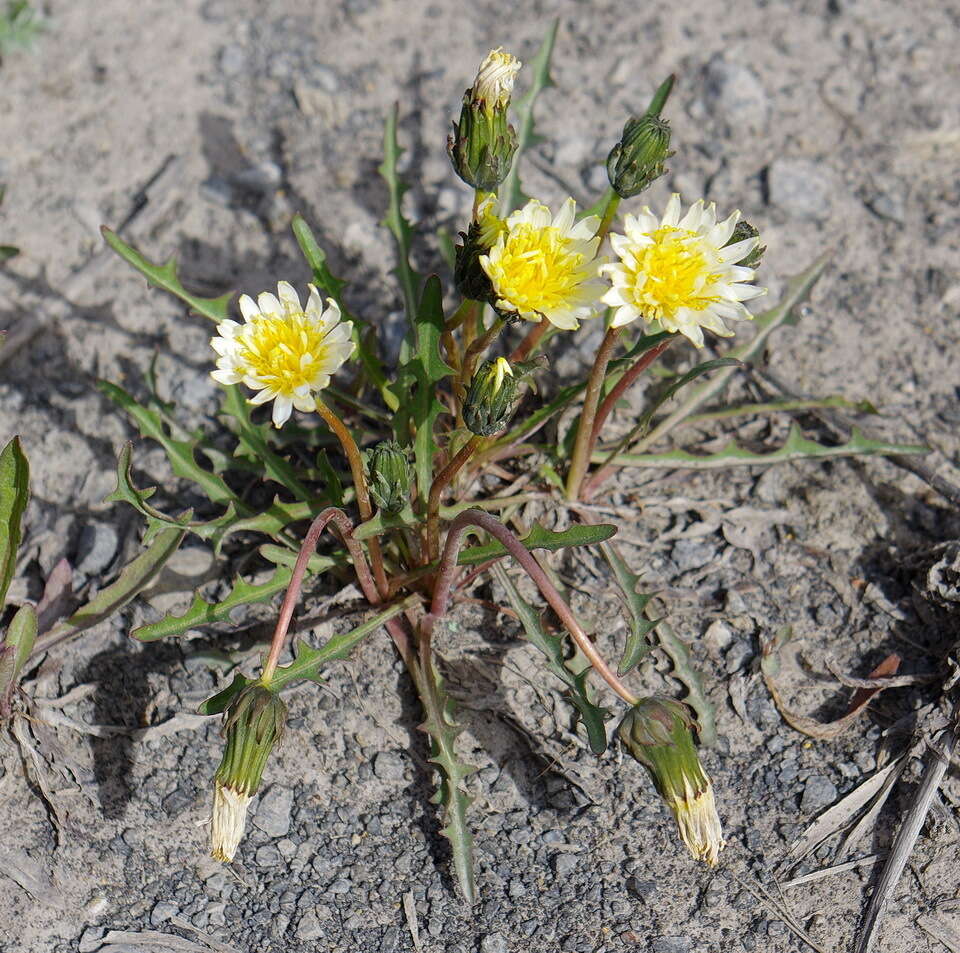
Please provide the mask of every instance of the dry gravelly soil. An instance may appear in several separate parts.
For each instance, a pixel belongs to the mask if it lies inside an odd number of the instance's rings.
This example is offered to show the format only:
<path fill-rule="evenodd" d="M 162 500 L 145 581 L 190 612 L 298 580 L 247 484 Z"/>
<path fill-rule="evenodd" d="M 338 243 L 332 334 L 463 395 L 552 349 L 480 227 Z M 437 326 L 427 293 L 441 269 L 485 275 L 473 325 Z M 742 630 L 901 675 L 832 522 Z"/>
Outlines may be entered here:
<path fill-rule="evenodd" d="M 62 555 L 73 562 L 75 587 L 101 587 L 139 547 L 140 522 L 127 508 L 105 503 L 120 442 L 135 439 L 138 479 L 176 498 L 179 489 L 156 446 L 142 439 L 94 389 L 101 376 L 145 395 L 144 372 L 156 354 L 158 383 L 192 426 L 213 420 L 208 326 L 100 250 L 99 224 L 121 225 L 145 189 L 149 200 L 125 233 L 156 259 L 178 253 L 187 285 L 208 294 L 307 279 L 287 225 L 297 209 L 315 223 L 356 308 L 374 316 L 398 313 L 385 234 L 377 230 L 386 192 L 376 174 L 384 110 L 399 100 L 405 169 L 417 179 L 409 209 L 425 226 L 463 224 L 468 192 L 452 179 L 442 149 L 446 125 L 482 53 L 501 43 L 529 60 L 552 15 L 561 17 L 553 89 L 543 97 L 542 143 L 527 164 L 526 189 L 554 202 L 566 192 L 591 201 L 605 181 L 596 163 L 663 75 L 679 74 L 670 109 L 677 154 L 647 200 L 660 207 L 671 190 L 738 208 L 766 234 L 765 280 L 772 292 L 827 247 L 836 253 L 799 324 L 774 336 L 767 359 L 799 391 L 869 398 L 882 412 L 868 423 L 883 435 L 936 448 L 927 461 L 956 482 L 960 113 L 957 5 L 928 2 L 562 3 L 206 0 L 78 3 L 48 2 L 49 28 L 32 50 L 0 65 L 0 181 L 7 185 L 0 237 L 23 252 L 0 271 L 0 328 L 44 327 L 0 367 L 0 439 L 21 433 L 33 465 L 33 496 L 15 599 L 37 598 L 43 577 Z M 150 595 L 52 658 L 25 687 L 36 697 L 55 698 L 86 685 L 61 712 L 76 724 L 122 726 L 127 733 L 54 731 L 75 780 L 55 784 L 64 829 L 55 828 L 12 743 L 0 747 L 0 947 L 6 953 L 61 951 L 408 951 L 415 947 L 402 902 L 413 902 L 422 950 L 707 953 L 809 949 L 742 885 L 760 883 L 776 895 L 774 869 L 809 820 L 906 744 L 883 731 L 935 697 L 936 685 L 885 692 L 855 727 L 831 742 L 812 742 L 783 723 L 755 670 L 759 636 L 791 622 L 800 640 L 786 660 L 782 686 L 793 708 L 824 721 L 844 713 L 850 693 L 830 676 L 825 661 L 861 678 L 893 651 L 907 674 L 937 669 L 945 631 L 919 595 L 932 547 L 960 535 L 957 514 L 923 482 L 881 459 L 718 472 L 621 474 L 611 495 L 629 559 L 644 570 L 705 674 L 722 738 L 706 755 L 730 843 L 717 872 L 692 864 L 642 771 L 613 748 L 599 761 L 589 754 L 514 624 L 467 606 L 441 642 L 449 684 L 461 703 L 464 753 L 473 764 L 480 901 L 471 919 L 455 899 L 423 765 L 424 750 L 408 682 L 382 640 L 368 643 L 324 685 L 292 694 L 289 738 L 275 759 L 236 864 L 224 868 L 205 858 L 211 777 L 221 747 L 213 718 L 130 735 L 192 710 L 220 679 L 208 653 L 240 644 L 230 632 L 195 633 L 180 644 L 134 645 L 125 636 L 135 624 L 185 602 L 183 578 L 206 570 L 204 549 L 188 547 Z M 950 901 L 957 897 L 958 781 L 951 775 L 891 904 L 879 947 L 888 953 L 945 949 L 919 922 L 960 926 Z M 782 901 L 824 951 L 848 950 L 878 868 L 864 865 L 783 892 Z M 608 653 L 626 634 L 604 565 L 583 554 L 555 563 Z M 882 854 L 917 782 L 914 764 L 851 856 Z M 731 422 L 681 434 L 687 446 L 709 446 L 719 432 L 774 446 L 786 425 Z M 652 688 L 680 692 L 658 654 L 641 674 Z M 317 589 L 306 609 L 330 617 L 332 592 Z M 264 635 L 265 610 L 240 617 L 248 633 Z M 800 873 L 835 862 L 829 847 L 810 858 Z M 421 244 L 418 265 L 439 268 L 435 248 Z M 832 437 L 813 417 L 801 419 L 811 436 Z M 563 375 L 577 370 L 578 351 L 556 362 Z M 730 398 L 752 396 L 742 380 Z"/>

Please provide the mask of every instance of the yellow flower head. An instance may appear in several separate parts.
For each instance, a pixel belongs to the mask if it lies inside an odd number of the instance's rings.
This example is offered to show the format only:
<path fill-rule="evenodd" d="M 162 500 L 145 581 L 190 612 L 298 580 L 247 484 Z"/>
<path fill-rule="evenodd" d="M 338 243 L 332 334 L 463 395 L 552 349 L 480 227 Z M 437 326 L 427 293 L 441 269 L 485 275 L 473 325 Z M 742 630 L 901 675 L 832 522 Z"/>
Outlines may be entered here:
<path fill-rule="evenodd" d="M 474 223 L 479 227 L 478 240 L 479 244 L 486 248 L 492 247 L 500 236 L 508 231 L 506 221 L 496 214 L 497 204 L 497 193 L 490 193 L 478 205 Z"/>
<path fill-rule="evenodd" d="M 705 207 L 703 200 L 697 201 L 681 220 L 680 196 L 673 194 L 660 221 L 645 207 L 638 216 L 626 215 L 624 221 L 625 235 L 612 234 L 609 241 L 620 261 L 601 266 L 600 271 L 609 275 L 613 287 L 603 296 L 602 302 L 616 309 L 611 324 L 618 328 L 641 317 L 648 323 L 658 322 L 663 331 L 683 333 L 698 349 L 704 345 L 703 327 L 720 336 L 733 336 L 724 319 L 748 319 L 752 316 L 742 303 L 766 292 L 751 283 L 756 275 L 753 269 L 737 265 L 758 245 L 757 236 L 727 246 L 741 213 L 736 212 L 718 224 L 714 204 Z"/>
<path fill-rule="evenodd" d="M 256 406 L 274 400 L 272 416 L 274 426 L 281 427 L 290 416 L 294 407 L 304 412 L 316 409 L 314 395 L 328 385 L 331 377 L 353 352 L 352 324 L 341 321 L 340 307 L 329 297 L 325 310 L 316 287 L 310 284 L 307 306 L 303 308 L 297 293 L 289 283 L 280 281 L 277 296 L 267 292 L 260 294 L 256 302 L 248 295 L 240 296 L 239 305 L 245 324 L 227 320 L 218 325 L 218 336 L 211 339 L 211 345 L 218 355 L 217 368 L 211 375 L 217 382 L 227 385 L 242 383 L 258 392 L 249 401 Z"/>
<path fill-rule="evenodd" d="M 495 109 L 505 110 L 510 102 L 516 75 L 522 67 L 521 62 L 509 53 L 504 53 L 501 47 L 489 52 L 480 66 L 472 88 L 472 100 L 483 103 L 486 111 L 491 114 Z"/>
<path fill-rule="evenodd" d="M 569 197 L 553 217 L 549 208 L 533 199 L 506 219 L 505 227 L 487 255 L 480 256 L 479 261 L 490 280 L 496 296 L 495 305 L 498 310 L 535 322 L 545 318 L 561 330 L 575 330 L 581 320 L 594 316 L 598 310 L 597 300 L 606 285 L 597 276 L 596 255 L 600 241 L 595 235 L 600 221 L 592 215 L 575 224 L 576 204 Z"/>

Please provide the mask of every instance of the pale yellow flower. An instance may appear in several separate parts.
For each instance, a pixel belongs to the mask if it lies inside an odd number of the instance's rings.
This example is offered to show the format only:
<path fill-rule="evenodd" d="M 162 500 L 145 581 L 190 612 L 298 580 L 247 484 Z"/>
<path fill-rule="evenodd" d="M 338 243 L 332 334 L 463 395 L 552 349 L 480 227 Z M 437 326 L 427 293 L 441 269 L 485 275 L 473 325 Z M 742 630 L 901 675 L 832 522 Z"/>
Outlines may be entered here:
<path fill-rule="evenodd" d="M 760 241 L 756 236 L 727 246 L 740 215 L 737 211 L 718 224 L 714 203 L 707 206 L 699 199 L 681 219 L 680 196 L 673 194 L 661 220 L 645 207 L 638 216 L 625 215 L 624 234 L 611 234 L 610 242 L 620 261 L 602 266 L 599 270 L 609 276 L 612 286 L 601 300 L 615 309 L 611 326 L 620 327 L 640 318 L 649 324 L 657 322 L 664 331 L 682 333 L 699 349 L 704 343 L 702 328 L 724 337 L 733 334 L 724 321 L 753 317 L 743 303 L 766 292 L 753 284 L 755 270 L 738 265 Z"/>
<path fill-rule="evenodd" d="M 509 105 L 516 76 L 522 65 L 520 61 L 510 54 L 505 52 L 500 47 L 489 52 L 481 64 L 474 82 L 472 95 L 473 101 L 482 101 L 487 112 L 491 113 L 496 109 L 504 109 Z"/>
<path fill-rule="evenodd" d="M 479 230 L 477 238 L 479 244 L 486 248 L 492 247 L 500 236 L 508 231 L 506 221 L 496 214 L 498 199 L 496 193 L 490 193 L 478 204 L 475 221 Z"/>
<path fill-rule="evenodd" d="M 600 241 L 595 235 L 600 221 L 593 215 L 575 223 L 576 204 L 572 198 L 568 198 L 555 216 L 540 202 L 532 200 L 509 216 L 494 245 L 479 260 L 493 287 L 496 309 L 537 323 L 544 318 L 560 329 L 573 330 L 579 326 L 579 321 L 594 316 L 598 310 L 597 300 L 606 286 L 598 277 L 596 256 Z"/>
<path fill-rule="evenodd" d="M 307 412 L 315 409 L 315 394 L 327 387 L 331 376 L 353 353 L 352 324 L 341 321 L 341 312 L 336 302 L 329 298 L 325 309 L 315 286 L 310 285 L 306 309 L 302 307 L 298 294 L 288 282 L 280 281 L 277 296 L 267 292 L 260 294 L 256 302 L 248 295 L 240 296 L 239 305 L 245 323 L 228 320 L 218 325 L 218 336 L 211 339 L 211 345 L 218 355 L 217 368 L 211 375 L 217 382 L 227 385 L 242 383 L 258 392 L 249 401 L 257 405 L 274 400 L 272 418 L 274 426 L 281 427 L 291 415 L 293 408 Z"/>

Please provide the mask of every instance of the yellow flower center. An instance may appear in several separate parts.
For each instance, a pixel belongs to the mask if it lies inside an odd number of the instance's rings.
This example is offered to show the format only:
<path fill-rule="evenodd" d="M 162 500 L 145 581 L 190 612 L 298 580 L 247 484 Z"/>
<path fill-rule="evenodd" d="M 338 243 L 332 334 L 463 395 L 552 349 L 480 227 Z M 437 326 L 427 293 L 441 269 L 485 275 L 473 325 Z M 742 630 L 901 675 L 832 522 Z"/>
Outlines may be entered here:
<path fill-rule="evenodd" d="M 326 361 L 325 333 L 302 313 L 282 317 L 260 316 L 255 318 L 244 328 L 238 357 L 245 375 L 255 378 L 267 387 L 284 396 L 290 396 L 300 387 L 312 383 Z"/>
<path fill-rule="evenodd" d="M 525 223 L 512 228 L 506 240 L 503 251 L 491 277 L 499 298 L 505 299 L 520 310 L 543 312 L 567 305 L 583 279 L 584 254 L 570 249 L 571 243 L 560 230 L 551 226 L 540 228 Z"/>
<path fill-rule="evenodd" d="M 712 274 L 697 233 L 663 225 L 650 235 L 654 243 L 635 252 L 637 262 L 633 291 L 636 304 L 649 319 L 661 320 L 674 315 L 683 308 L 701 312 L 719 299 L 702 293 L 718 276 Z"/>

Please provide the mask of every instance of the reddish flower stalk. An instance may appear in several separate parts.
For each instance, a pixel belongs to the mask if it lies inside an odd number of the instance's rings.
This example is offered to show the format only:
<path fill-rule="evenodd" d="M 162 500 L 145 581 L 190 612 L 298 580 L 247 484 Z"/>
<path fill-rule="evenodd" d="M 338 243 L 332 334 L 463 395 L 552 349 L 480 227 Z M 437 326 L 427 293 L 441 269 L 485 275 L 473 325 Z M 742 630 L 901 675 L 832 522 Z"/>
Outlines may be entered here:
<path fill-rule="evenodd" d="M 474 435 L 433 480 L 429 493 L 426 528 L 427 540 L 426 555 L 428 564 L 437 558 L 439 549 L 439 510 L 443 492 L 481 444 L 483 437 Z"/>
<path fill-rule="evenodd" d="M 636 380 L 671 344 L 675 338 L 671 337 L 642 355 L 634 365 L 628 369 L 602 402 L 599 407 L 594 419 L 592 431 L 592 445 L 595 445 L 604 422 L 620 399 Z"/>
<path fill-rule="evenodd" d="M 347 548 L 353 561 L 358 581 L 365 596 L 372 605 L 377 605 L 381 600 L 361 546 L 353 536 L 353 525 L 341 508 L 327 507 L 313 520 L 303 541 L 280 611 L 272 639 L 270 650 L 261 676 L 264 683 L 269 683 L 278 663 L 298 599 L 309 560 L 315 552 L 319 538 L 328 525 L 332 521 Z"/>
<path fill-rule="evenodd" d="M 561 620 L 575 642 L 597 672 L 628 705 L 633 706 L 638 700 L 621 682 L 607 664 L 581 627 L 568 606 L 538 562 L 510 530 L 493 517 L 479 509 L 469 509 L 458 515 L 452 522 L 448 530 L 435 585 L 430 613 L 421 622 L 421 655 L 429 651 L 429 642 L 434 626 L 448 611 L 453 583 L 457 568 L 457 559 L 465 533 L 470 526 L 477 526 L 496 538 L 536 584 L 544 598 Z"/>

